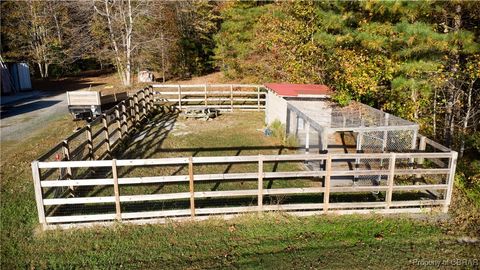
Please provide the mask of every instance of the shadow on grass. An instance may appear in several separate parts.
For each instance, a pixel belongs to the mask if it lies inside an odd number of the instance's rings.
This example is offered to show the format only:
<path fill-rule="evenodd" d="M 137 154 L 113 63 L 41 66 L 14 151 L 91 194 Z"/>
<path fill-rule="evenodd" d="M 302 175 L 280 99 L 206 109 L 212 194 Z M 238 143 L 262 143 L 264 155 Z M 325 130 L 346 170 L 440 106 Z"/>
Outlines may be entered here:
<path fill-rule="evenodd" d="M 125 202 L 121 203 L 121 212 L 126 213 L 156 211 L 183 210 L 189 210 L 190 204 L 189 199 L 177 199 L 179 200 L 161 201 Z M 319 204 L 315 209 L 311 207 L 307 210 L 323 210 L 323 194 L 302 194 L 300 195 L 264 195 L 263 202 L 263 206 L 279 206 L 291 204 Z M 258 201 L 256 196 L 242 196 L 244 197 L 224 198 L 200 198 L 195 200 L 195 209 L 213 208 L 257 206 Z M 103 214 L 115 213 L 115 205 L 111 203 L 103 204 L 66 205 L 52 213 L 53 216 L 74 215 Z M 373 202 L 384 202 L 385 196 L 376 196 L 370 193 L 349 193 L 347 194 L 333 193 L 330 196 L 330 203 Z M 394 194 L 393 201 L 400 201 L 419 200 L 425 197 L 423 193 L 409 193 L 407 194 Z M 179 216 L 191 214 L 187 211 L 186 213 L 177 213 Z M 352 209 L 356 205 L 352 204 Z M 232 213 L 241 213 L 233 211 Z"/>
<path fill-rule="evenodd" d="M 205 152 L 215 152 L 236 151 L 234 156 L 239 156 L 245 151 L 275 150 L 279 156 L 286 150 L 299 150 L 295 147 L 273 146 L 265 146 L 261 145 L 255 146 L 213 147 L 167 148 L 162 147 L 166 139 L 174 128 L 179 116 L 178 111 L 162 110 L 155 113 L 152 118 L 148 118 L 140 125 L 138 129 L 127 141 L 123 142 L 124 147 L 120 147 L 113 155 L 113 157 L 135 159 L 139 158 L 146 159 L 151 158 L 158 153 L 191 153 L 191 156 L 197 156 Z M 134 212 L 188 209 L 189 205 L 188 199 L 171 201 L 122 202 L 122 212 Z M 112 202 L 104 204 L 87 204 L 65 205 L 54 208 L 50 208 L 49 215 L 68 215 L 114 213 L 116 208 Z M 257 204 L 257 196 L 245 196 L 221 199 L 213 198 L 196 199 L 196 208 L 219 207 L 252 206 Z M 323 194 L 300 194 L 298 195 L 290 195 L 264 196 L 264 205 L 274 205 L 304 203 L 323 203 Z M 362 193 L 331 194 L 330 202 L 371 202 L 384 200 L 384 194 L 373 194 L 369 192 Z M 108 196 L 113 196 L 112 186 L 86 186 L 75 190 L 75 197 L 90 197 L 101 196 L 108 192 Z M 111 178 L 111 168 L 100 168 L 85 174 L 83 178 Z M 155 187 L 149 192 L 153 194 L 159 193 L 167 184 L 151 184 L 139 186 Z M 405 200 L 415 200 L 425 197 L 420 193 L 414 193 L 400 196 Z M 119 171 L 119 177 L 127 177 L 136 167 L 129 167 Z M 187 165 L 181 165 L 168 175 L 177 175 L 186 169 Z M 214 192 L 220 188 L 221 181 L 210 181 L 215 184 L 209 189 Z M 271 171 L 275 172 L 279 170 L 279 162 L 274 162 Z M 228 164 L 223 171 L 224 175 L 232 170 L 232 164 Z M 271 189 L 274 182 L 273 178 L 268 180 L 266 189 Z M 322 178 L 308 179 L 313 183 L 321 183 Z M 148 194 L 146 191 L 136 194 Z M 394 199 L 399 197 L 400 195 L 394 195 Z M 232 182 L 244 180 L 232 180 Z M 349 163 L 349 168 L 353 168 Z"/>

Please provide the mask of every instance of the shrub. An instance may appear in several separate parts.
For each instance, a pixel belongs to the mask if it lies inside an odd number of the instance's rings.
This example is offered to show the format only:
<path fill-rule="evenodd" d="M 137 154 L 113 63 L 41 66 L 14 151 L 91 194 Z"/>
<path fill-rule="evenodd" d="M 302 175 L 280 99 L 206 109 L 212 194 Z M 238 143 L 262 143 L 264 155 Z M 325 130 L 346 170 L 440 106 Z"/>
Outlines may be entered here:
<path fill-rule="evenodd" d="M 273 131 L 272 132 L 273 137 L 278 138 L 285 146 L 292 147 L 296 147 L 298 144 L 296 136 L 291 134 L 287 136 L 286 135 L 286 130 L 285 125 L 281 123 L 278 119 L 276 119 L 269 125 L 269 129 Z"/>

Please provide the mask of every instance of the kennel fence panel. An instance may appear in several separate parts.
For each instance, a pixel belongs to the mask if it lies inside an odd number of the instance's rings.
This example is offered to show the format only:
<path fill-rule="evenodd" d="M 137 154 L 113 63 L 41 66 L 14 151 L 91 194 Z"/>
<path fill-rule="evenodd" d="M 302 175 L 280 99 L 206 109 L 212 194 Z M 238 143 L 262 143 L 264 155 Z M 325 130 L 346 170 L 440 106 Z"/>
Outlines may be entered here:
<path fill-rule="evenodd" d="M 40 170 L 66 167 L 90 167 L 105 171 L 96 178 L 57 181 L 45 180 L 39 182 L 43 189 L 55 186 L 75 185 L 91 189 L 89 195 L 63 198 L 43 198 L 44 206 L 51 208 L 47 213 L 46 222 L 51 224 L 69 222 L 104 221 L 120 219 L 157 218 L 219 214 L 234 214 L 246 212 L 284 210 L 309 214 L 320 211 L 339 211 L 361 209 L 399 209 L 440 205 L 445 204 L 445 196 L 439 198 L 411 196 L 401 197 L 408 191 L 443 190 L 448 189 L 451 177 L 445 178 L 446 182 L 433 183 L 429 182 L 414 185 L 409 182 L 402 182 L 399 176 L 420 174 L 433 175 L 437 174 L 448 175 L 452 170 L 424 169 L 410 169 L 407 163 L 412 156 L 416 158 L 447 157 L 452 153 L 416 153 L 392 154 L 361 154 L 258 156 L 206 157 L 157 159 L 147 160 L 118 160 L 67 162 L 45 162 L 39 163 Z M 361 158 L 395 160 L 394 156 L 398 156 L 393 167 L 389 163 L 386 169 L 378 168 L 371 170 L 339 170 L 333 165 L 336 160 Z M 125 167 L 160 166 L 187 166 L 186 171 L 182 169 L 178 175 L 155 175 L 131 177 L 119 168 Z M 276 162 L 304 162 L 312 159 L 324 160 L 329 164 L 326 171 L 289 170 L 268 172 Z M 335 180 L 335 176 L 386 175 L 387 179 L 376 186 L 341 186 L 331 185 Z M 232 164 L 251 164 L 250 173 L 203 174 L 196 170 L 205 164 L 213 166 Z M 182 185 L 183 189 L 172 189 L 172 192 L 159 193 L 143 192 L 128 193 L 125 187 L 144 184 L 163 185 L 176 183 Z M 241 188 L 237 185 L 225 185 L 216 190 L 209 189 L 218 180 L 222 185 L 233 180 L 238 180 L 252 183 Z M 362 197 L 376 190 L 383 195 L 373 199 Z M 276 181 L 275 186 L 267 186 L 270 180 Z M 297 181 L 300 177 L 304 182 Z"/>

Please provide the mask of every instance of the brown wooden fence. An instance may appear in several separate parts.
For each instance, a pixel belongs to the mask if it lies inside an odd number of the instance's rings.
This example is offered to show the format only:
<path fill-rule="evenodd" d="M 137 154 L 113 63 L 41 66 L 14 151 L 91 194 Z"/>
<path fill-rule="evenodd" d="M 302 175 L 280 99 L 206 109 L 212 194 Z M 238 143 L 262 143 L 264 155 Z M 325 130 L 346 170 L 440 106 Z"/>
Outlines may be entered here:
<path fill-rule="evenodd" d="M 131 135 L 138 127 L 139 123 L 148 117 L 148 114 L 154 110 L 153 95 L 151 88 L 145 88 L 135 93 L 125 100 L 122 101 L 112 108 L 106 111 L 101 115 L 59 143 L 50 150 L 38 158 L 38 161 L 84 160 L 100 160 L 106 158 L 111 157 L 111 153 L 126 137 Z"/>

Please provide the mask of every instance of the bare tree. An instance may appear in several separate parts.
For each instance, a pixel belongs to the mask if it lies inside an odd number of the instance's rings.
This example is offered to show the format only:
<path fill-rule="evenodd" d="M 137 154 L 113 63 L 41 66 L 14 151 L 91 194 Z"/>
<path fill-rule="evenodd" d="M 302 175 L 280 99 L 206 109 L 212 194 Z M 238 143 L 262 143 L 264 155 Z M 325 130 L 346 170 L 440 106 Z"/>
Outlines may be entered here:
<path fill-rule="evenodd" d="M 42 2 L 30 1 L 27 6 L 26 11 L 27 18 L 25 28 L 30 39 L 28 46 L 30 49 L 30 55 L 34 61 L 38 66 L 41 78 L 49 77 L 49 66 L 56 61 L 55 53 L 61 46 L 61 37 L 55 24 L 53 19 L 56 18 L 57 12 L 57 8 L 52 3 L 46 2 Z"/>
<path fill-rule="evenodd" d="M 470 71 L 465 72 L 466 77 L 463 81 L 463 114 L 460 118 L 462 119 L 460 129 L 462 135 L 461 138 L 459 150 L 459 156 L 463 157 L 465 150 L 466 140 L 467 134 L 469 129 L 475 130 L 480 124 L 477 122 L 475 122 L 475 118 L 480 114 L 480 95 L 478 85 L 479 80 L 478 72 L 474 67 L 480 65 L 480 58 L 476 60 L 471 60 L 470 65 L 472 65 Z"/>
<path fill-rule="evenodd" d="M 67 67 L 68 65 L 85 56 L 86 48 L 91 48 L 91 39 L 87 28 L 93 12 L 89 8 L 89 12 L 85 12 L 86 7 L 84 3 L 78 3 L 59 1 L 26 1 L 24 2 L 6 2 L 2 3 L 2 8 L 5 12 L 4 18 L 2 15 L 2 33 L 9 44 L 9 50 L 6 54 L 7 56 L 24 61 L 28 60 L 32 62 L 37 66 L 41 77 L 46 79 L 50 74 L 50 65 L 56 65 L 62 67 Z"/>
<path fill-rule="evenodd" d="M 134 59 L 134 54 L 138 48 L 146 44 L 154 41 L 160 38 L 160 31 L 156 31 L 147 35 L 137 35 L 139 29 L 146 20 L 149 15 L 155 16 L 155 14 L 150 14 L 149 9 L 151 5 L 155 4 L 154 2 L 144 1 L 118 0 L 94 0 L 94 11 L 103 18 L 106 25 L 111 50 L 115 65 L 122 81 L 123 85 L 130 86 L 132 82 L 132 76 Z"/>

